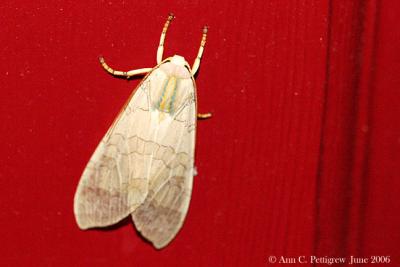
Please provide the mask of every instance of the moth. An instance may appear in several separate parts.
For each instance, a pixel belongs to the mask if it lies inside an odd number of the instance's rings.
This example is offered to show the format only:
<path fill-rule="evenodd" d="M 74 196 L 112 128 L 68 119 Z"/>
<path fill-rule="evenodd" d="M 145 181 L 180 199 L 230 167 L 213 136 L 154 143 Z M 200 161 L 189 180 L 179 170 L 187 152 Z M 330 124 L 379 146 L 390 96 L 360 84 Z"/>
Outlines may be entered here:
<path fill-rule="evenodd" d="M 138 231 L 158 249 L 165 247 L 176 235 L 182 226 L 187 213 L 191 196 L 194 168 L 195 135 L 197 118 L 209 118 L 211 113 L 197 114 L 196 86 L 194 76 L 198 69 L 206 41 L 207 27 L 204 27 L 199 52 L 191 68 L 183 57 L 176 55 L 162 60 L 166 32 L 174 16 L 170 14 L 163 28 L 157 52 L 157 66 L 127 71 L 117 71 L 108 66 L 102 56 L 99 61 L 105 70 L 115 76 L 129 77 L 147 74 L 136 88 L 99 144 L 83 172 L 74 197 L 74 213 L 78 226 L 83 229 L 113 225 L 130 215 Z"/>

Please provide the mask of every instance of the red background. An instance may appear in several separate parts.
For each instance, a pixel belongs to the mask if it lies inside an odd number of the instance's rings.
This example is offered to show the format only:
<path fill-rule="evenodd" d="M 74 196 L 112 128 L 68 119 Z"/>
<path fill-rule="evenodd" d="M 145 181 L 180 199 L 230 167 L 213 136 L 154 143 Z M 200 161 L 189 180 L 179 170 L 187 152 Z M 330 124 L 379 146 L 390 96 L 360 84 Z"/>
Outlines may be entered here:
<path fill-rule="evenodd" d="M 391 256 L 391 266 L 400 266 L 400 181 L 399 177 L 400 155 L 400 74 L 400 29 L 398 25 L 399 1 L 333 1 L 291 0 L 211 1 L 28 1 L 1 2 L 1 45 L 0 49 L 1 123 L 0 194 L 1 234 L 0 264 L 11 266 L 269 266 L 269 255 L 292 257 L 305 256 Z M 139 80 L 116 79 L 101 69 L 97 59 L 100 54 L 116 69 L 126 70 L 154 66 L 159 36 L 167 15 L 171 10 L 176 16 L 167 35 L 165 56 L 180 54 L 192 63 L 200 42 L 202 25 L 210 25 L 208 40 L 197 82 L 200 112 L 213 112 L 213 119 L 198 122 L 196 162 L 199 173 L 195 178 L 192 201 L 186 222 L 175 240 L 165 250 L 157 251 L 137 235 L 131 222 L 104 230 L 80 231 L 76 225 L 72 210 L 74 192 L 82 171 L 96 146 Z"/>

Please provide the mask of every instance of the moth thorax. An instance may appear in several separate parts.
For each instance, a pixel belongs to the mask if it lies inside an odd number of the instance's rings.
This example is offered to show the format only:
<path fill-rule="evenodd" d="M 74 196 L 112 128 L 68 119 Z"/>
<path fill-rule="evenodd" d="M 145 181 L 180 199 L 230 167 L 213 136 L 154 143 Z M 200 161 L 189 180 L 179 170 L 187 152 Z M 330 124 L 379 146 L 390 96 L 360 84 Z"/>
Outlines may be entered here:
<path fill-rule="evenodd" d="M 184 58 L 184 57 L 178 55 L 174 55 L 171 59 L 171 62 L 175 64 L 180 66 L 184 66 L 188 64 Z"/>

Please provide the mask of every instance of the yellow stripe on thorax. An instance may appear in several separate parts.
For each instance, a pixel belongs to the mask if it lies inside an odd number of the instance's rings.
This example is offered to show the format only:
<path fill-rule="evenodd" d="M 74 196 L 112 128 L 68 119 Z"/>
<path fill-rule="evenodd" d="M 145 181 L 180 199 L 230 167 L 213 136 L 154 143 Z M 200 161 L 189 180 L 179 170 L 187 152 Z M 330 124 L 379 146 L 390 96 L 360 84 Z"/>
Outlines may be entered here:
<path fill-rule="evenodd" d="M 159 109 L 164 111 L 166 112 L 170 112 L 170 108 L 172 99 L 172 97 L 176 89 L 177 80 L 175 76 L 174 78 L 173 76 L 169 78 L 167 83 L 164 89 L 164 91 L 159 105 Z"/>

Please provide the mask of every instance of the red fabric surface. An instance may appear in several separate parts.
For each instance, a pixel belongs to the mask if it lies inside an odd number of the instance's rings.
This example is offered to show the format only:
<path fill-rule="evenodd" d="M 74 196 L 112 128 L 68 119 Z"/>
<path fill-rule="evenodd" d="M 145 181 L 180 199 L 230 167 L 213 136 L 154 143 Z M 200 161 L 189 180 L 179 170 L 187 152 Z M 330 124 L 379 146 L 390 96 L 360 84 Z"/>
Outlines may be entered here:
<path fill-rule="evenodd" d="M 0 39 L 1 132 L 0 183 L 1 240 L 0 265 L 8 266 L 281 266 L 269 262 L 270 256 L 296 258 L 304 255 L 308 263 L 300 266 L 311 266 L 310 257 L 357 257 L 390 256 L 390 266 L 400 266 L 400 212 L 399 194 L 400 136 L 399 109 L 400 30 L 397 26 L 400 1 L 261 1 L 137 1 L 19 1 L 0 3 L 2 32 Z M 176 239 L 165 250 L 157 251 L 140 238 L 129 221 L 104 230 L 80 231 L 76 225 L 72 209 L 74 192 L 82 172 L 92 153 L 139 79 L 128 81 L 114 78 L 101 69 L 97 57 L 102 54 L 113 68 L 125 70 L 154 66 L 160 33 L 169 11 L 176 15 L 167 36 L 164 57 L 179 53 L 192 63 L 198 50 L 203 25 L 210 25 L 207 44 L 197 80 L 199 112 L 213 112 L 214 118 L 198 123 L 196 162 L 199 175 L 195 177 L 193 194 L 188 216 Z"/>

